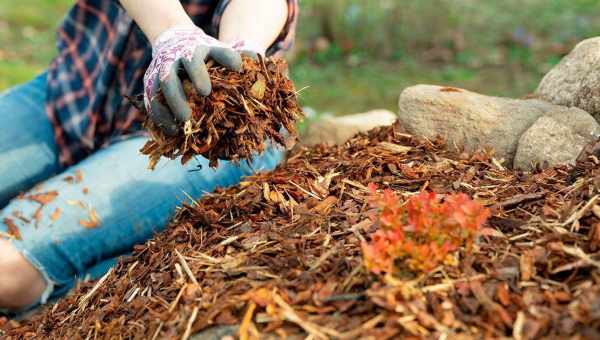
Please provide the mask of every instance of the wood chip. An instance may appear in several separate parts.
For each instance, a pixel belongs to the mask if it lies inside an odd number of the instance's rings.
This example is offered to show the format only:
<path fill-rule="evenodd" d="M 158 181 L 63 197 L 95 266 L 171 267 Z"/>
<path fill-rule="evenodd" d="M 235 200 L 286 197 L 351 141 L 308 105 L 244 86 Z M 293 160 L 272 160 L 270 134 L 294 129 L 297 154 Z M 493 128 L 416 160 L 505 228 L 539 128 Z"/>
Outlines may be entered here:
<path fill-rule="evenodd" d="M 54 211 L 50 217 L 52 223 L 56 222 L 60 217 L 62 212 L 61 208 L 57 207 Z"/>
<path fill-rule="evenodd" d="M 172 159 L 180 156 L 183 164 L 197 155 L 201 155 L 209 159 L 211 167 L 216 167 L 219 160 L 230 160 L 235 162 L 252 159 L 256 153 L 261 153 L 274 144 L 289 148 L 295 140 L 296 130 L 295 124 L 304 116 L 297 100 L 297 94 L 293 84 L 286 76 L 287 63 L 281 58 L 271 58 L 255 61 L 247 57 L 243 57 L 243 72 L 237 72 L 216 65 L 208 69 L 213 85 L 211 94 L 207 97 L 199 95 L 189 79 L 183 80 L 183 87 L 193 112 L 191 118 L 176 136 L 165 136 L 149 118 L 144 124 L 150 132 L 151 140 L 141 149 L 142 153 L 149 156 L 150 160 L 149 168 L 153 169 L 161 157 Z M 140 104 L 135 104 L 141 111 L 145 111 L 144 106 Z M 284 135 L 283 129 L 288 130 Z"/>
<path fill-rule="evenodd" d="M 80 220 L 79 223 L 82 226 L 86 228 L 91 229 L 98 227 L 100 225 L 100 221 L 95 210 L 95 209 L 92 208 L 88 210 L 89 215 L 87 220 Z"/>
<path fill-rule="evenodd" d="M 37 194 L 33 194 L 25 196 L 26 199 L 36 202 L 42 205 L 45 205 L 53 201 L 58 196 L 58 192 L 56 191 L 51 191 Z"/>
<path fill-rule="evenodd" d="M 3 221 L 7 228 L 7 230 L 8 234 L 18 240 L 21 240 L 21 234 L 19 229 L 12 219 L 8 218 L 4 218 Z"/>
<path fill-rule="evenodd" d="M 600 301 L 600 251 L 598 243 L 600 168 L 594 156 L 586 157 L 575 165 L 544 168 L 530 174 L 503 168 L 488 150 L 458 154 L 440 139 L 427 139 L 407 134 L 398 123 L 356 136 L 343 145 L 293 149 L 286 162 L 270 173 L 258 173 L 245 179 L 239 186 L 219 190 L 180 206 L 167 228 L 143 244 L 136 245 L 132 254 L 121 259 L 110 276 L 98 282 L 82 282 L 71 294 L 20 322 L 0 322 L 0 332 L 7 338 L 81 339 L 190 338 L 199 330 L 198 339 L 207 335 L 202 331 L 217 326 L 240 326 L 240 338 L 454 338 L 576 338 L 584 335 L 594 337 L 600 328 L 600 318 L 593 301 Z M 381 212 L 372 205 L 369 184 L 395 192 L 401 204 L 424 189 L 448 197 L 459 190 L 492 208 L 492 215 L 471 248 L 457 248 L 442 264 L 424 274 L 416 274 L 405 268 L 382 276 L 366 270 L 363 244 L 374 241 L 375 233 L 386 229 L 372 218 Z M 257 98 L 245 96 L 246 105 L 259 116 Z M 392 152 L 380 143 L 410 147 L 410 152 Z M 272 94 L 268 77 L 264 100 Z M 88 211 L 87 205 L 76 201 L 71 203 Z M 454 218 L 469 218 L 468 210 Z"/>
<path fill-rule="evenodd" d="M 76 170 L 74 174 L 75 174 L 75 182 L 77 183 L 81 183 L 83 180 L 83 175 L 82 171 L 78 169 L 79 170 Z"/>

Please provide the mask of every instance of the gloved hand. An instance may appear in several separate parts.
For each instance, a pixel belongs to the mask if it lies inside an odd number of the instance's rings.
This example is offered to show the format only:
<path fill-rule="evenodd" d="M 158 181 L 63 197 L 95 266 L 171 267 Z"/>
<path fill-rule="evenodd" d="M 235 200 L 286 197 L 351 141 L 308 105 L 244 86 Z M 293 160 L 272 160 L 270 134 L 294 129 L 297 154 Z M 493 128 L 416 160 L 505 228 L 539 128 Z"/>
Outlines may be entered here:
<path fill-rule="evenodd" d="M 242 54 L 255 60 L 258 60 L 258 55 L 264 57 L 266 53 L 265 49 L 254 43 L 250 41 L 245 40 L 241 40 L 233 43 L 231 47 Z"/>
<path fill-rule="evenodd" d="M 167 135 L 171 136 L 177 134 L 180 124 L 189 120 L 192 113 L 186 98 L 181 80 L 177 73 L 181 70 L 185 71 L 199 94 L 206 96 L 210 94 L 212 87 L 206 64 L 207 59 L 211 58 L 221 65 L 235 71 L 242 71 L 242 61 L 240 53 L 236 49 L 209 36 L 197 26 L 182 26 L 172 28 L 164 32 L 158 37 L 153 45 L 153 59 L 144 76 L 144 104 L 151 120 Z M 160 102 L 157 94 L 161 89 L 167 105 Z M 241 47 L 245 45 L 244 43 L 235 43 Z"/>

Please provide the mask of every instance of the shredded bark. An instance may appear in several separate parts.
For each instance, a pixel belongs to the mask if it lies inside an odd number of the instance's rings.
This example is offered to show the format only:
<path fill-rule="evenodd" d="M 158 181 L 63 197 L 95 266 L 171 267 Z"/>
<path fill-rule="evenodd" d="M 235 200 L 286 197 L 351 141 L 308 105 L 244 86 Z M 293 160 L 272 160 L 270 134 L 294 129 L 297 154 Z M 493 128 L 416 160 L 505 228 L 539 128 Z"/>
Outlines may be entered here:
<path fill-rule="evenodd" d="M 6 338 L 120 338 L 127 339 L 178 338 L 218 325 L 240 325 L 236 334 L 245 339 L 265 336 L 327 338 L 492 338 L 513 337 L 517 339 L 548 338 L 600 338 L 600 255 L 598 247 L 600 168 L 596 157 L 582 159 L 575 168 L 555 167 L 529 174 L 505 169 L 487 153 L 454 154 L 439 140 L 432 141 L 408 135 L 397 126 L 373 130 L 367 135 L 358 135 L 343 146 L 296 149 L 285 163 L 270 174 L 258 174 L 229 189 L 221 190 L 181 207 L 168 229 L 143 245 L 136 246 L 134 254 L 124 259 L 100 281 L 83 283 L 74 293 L 26 321 L 5 321 L 2 327 Z M 457 263 L 445 265 L 418 278 L 409 272 L 381 277 L 370 273 L 364 267 L 360 241 L 368 240 L 375 227 L 370 218 L 368 183 L 393 190 L 405 199 L 425 189 L 442 194 L 463 192 L 492 209 L 492 215 L 471 252 L 460 251 Z"/>
<path fill-rule="evenodd" d="M 294 138 L 285 139 L 285 134 L 295 138 L 296 132 L 295 124 L 304 116 L 297 101 L 297 94 L 292 81 L 286 77 L 287 63 L 283 59 L 273 58 L 254 60 L 244 56 L 243 71 L 239 73 L 216 65 L 208 67 L 213 86 L 211 94 L 207 97 L 199 96 L 189 80 L 184 80 L 184 86 L 192 112 L 192 118 L 180 131 L 178 135 L 171 137 L 165 136 L 149 118 L 144 125 L 150 131 L 151 139 L 140 151 L 150 157 L 150 168 L 154 168 L 162 156 L 171 159 L 181 156 L 181 161 L 183 165 L 196 155 L 201 155 L 209 159 L 211 167 L 216 167 L 219 160 L 229 160 L 237 162 L 244 159 L 248 160 L 257 153 L 262 153 L 270 143 L 277 143 L 289 147 Z"/>
<path fill-rule="evenodd" d="M 8 218 L 4 218 L 3 221 L 7 228 L 7 235 L 13 237 L 18 240 L 21 240 L 21 236 L 19 228 L 17 226 L 12 219 Z"/>

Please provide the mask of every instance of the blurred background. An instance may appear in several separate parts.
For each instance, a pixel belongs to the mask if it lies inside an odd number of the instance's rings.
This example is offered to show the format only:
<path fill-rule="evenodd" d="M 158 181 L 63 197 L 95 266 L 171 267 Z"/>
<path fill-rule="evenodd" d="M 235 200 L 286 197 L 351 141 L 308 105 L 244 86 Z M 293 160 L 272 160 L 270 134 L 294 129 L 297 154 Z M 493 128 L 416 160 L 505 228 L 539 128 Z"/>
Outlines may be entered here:
<path fill-rule="evenodd" d="M 300 0 L 301 12 L 297 43 L 290 56 L 292 76 L 298 89 L 305 88 L 301 94 L 302 103 L 322 113 L 349 114 L 376 108 L 386 108 L 396 112 L 396 99 L 403 88 L 419 83 L 443 84 L 461 87 L 486 94 L 519 97 L 532 92 L 543 75 L 580 40 L 600 34 L 600 1 L 593 0 L 305 0 Z M 2 0 L 0 4 L 0 91 L 30 79 L 45 68 L 55 53 L 54 29 L 74 0 Z"/>

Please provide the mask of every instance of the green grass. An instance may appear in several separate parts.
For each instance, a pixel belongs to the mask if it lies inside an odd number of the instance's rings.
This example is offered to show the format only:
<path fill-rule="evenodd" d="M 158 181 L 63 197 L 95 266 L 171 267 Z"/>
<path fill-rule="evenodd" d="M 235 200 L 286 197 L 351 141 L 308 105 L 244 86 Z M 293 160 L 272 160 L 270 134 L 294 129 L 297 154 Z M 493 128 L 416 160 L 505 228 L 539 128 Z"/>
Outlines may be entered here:
<path fill-rule="evenodd" d="M 386 108 L 396 112 L 399 93 L 406 87 L 421 83 L 454 86 L 491 95 L 520 97 L 532 92 L 541 78 L 541 74 L 531 71 L 514 71 L 507 67 L 472 69 L 457 65 L 446 65 L 418 62 L 408 60 L 404 62 L 376 62 L 354 67 L 350 67 L 339 61 L 322 65 L 318 65 L 307 62 L 299 62 L 292 65 L 291 75 L 300 91 L 301 104 L 315 108 L 319 112 L 327 111 L 339 115 L 361 112 L 377 108 Z"/>
<path fill-rule="evenodd" d="M 9 60 L 7 61 L 0 61 L 0 90 L 5 89 L 10 87 L 27 81 L 33 78 L 36 74 L 41 72 L 45 67 L 41 65 L 34 65 L 18 60 Z"/>
<path fill-rule="evenodd" d="M 0 1 L 0 91 L 16 84 L 29 80 L 46 68 L 49 62 L 56 52 L 55 45 L 55 29 L 60 20 L 74 1 L 70 0 L 21 0 L 17 1 Z"/>

